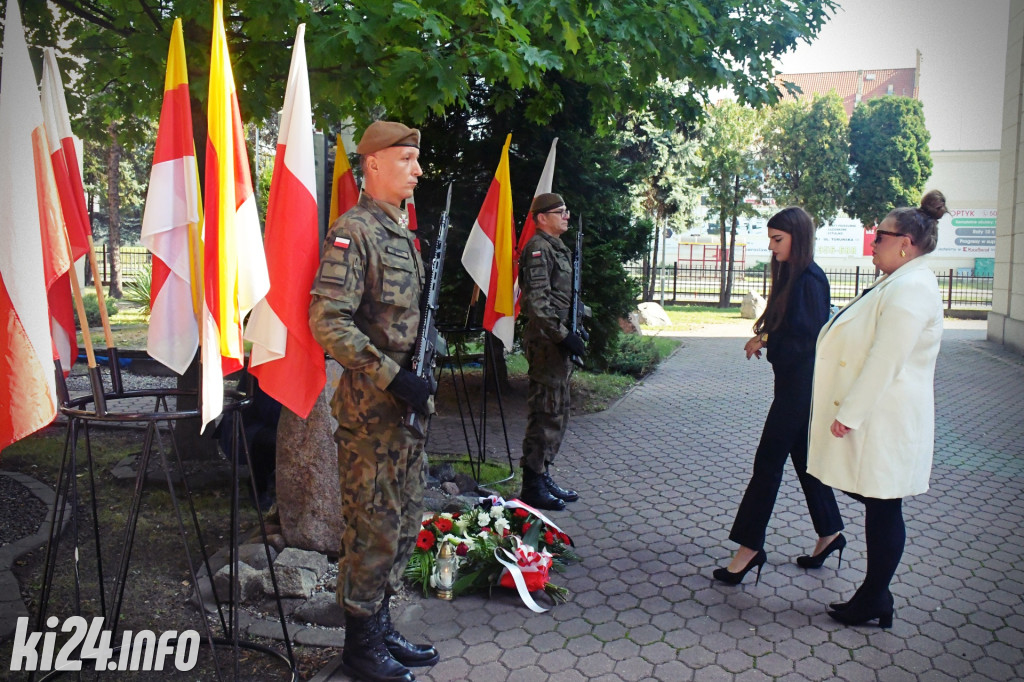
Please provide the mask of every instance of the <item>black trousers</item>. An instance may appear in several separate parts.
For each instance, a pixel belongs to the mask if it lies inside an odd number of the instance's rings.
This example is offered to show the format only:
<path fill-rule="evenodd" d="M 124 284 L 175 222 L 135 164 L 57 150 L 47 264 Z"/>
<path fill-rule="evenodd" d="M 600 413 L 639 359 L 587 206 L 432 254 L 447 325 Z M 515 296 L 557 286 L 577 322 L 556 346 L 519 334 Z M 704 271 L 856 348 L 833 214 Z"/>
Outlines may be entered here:
<path fill-rule="evenodd" d="M 791 458 L 805 496 L 812 523 L 818 536 L 825 537 L 841 531 L 844 527 L 833 490 L 807 473 L 807 449 L 813 367 L 813 362 L 806 362 L 793 367 L 778 368 L 773 365 L 775 372 L 774 396 L 755 455 L 752 475 L 740 504 L 729 536 L 730 540 L 750 549 L 759 550 L 764 548 L 766 531 L 781 483 L 786 458 Z"/>
<path fill-rule="evenodd" d="M 902 498 L 888 499 L 870 498 L 848 493 L 852 497 L 865 505 L 865 537 L 867 566 L 864 581 L 857 591 L 851 602 L 864 602 L 868 608 L 884 604 L 890 600 L 889 587 L 899 565 L 905 547 L 906 535 L 905 524 L 902 512 Z"/>

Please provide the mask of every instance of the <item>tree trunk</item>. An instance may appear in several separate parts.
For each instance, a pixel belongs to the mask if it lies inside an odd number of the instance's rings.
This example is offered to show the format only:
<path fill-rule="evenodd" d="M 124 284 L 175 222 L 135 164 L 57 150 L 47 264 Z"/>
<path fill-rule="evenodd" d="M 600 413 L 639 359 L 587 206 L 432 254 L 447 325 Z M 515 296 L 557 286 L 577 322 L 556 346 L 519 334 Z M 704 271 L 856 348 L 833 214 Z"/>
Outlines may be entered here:
<path fill-rule="evenodd" d="M 118 142 L 116 122 L 112 122 L 107 129 L 110 136 L 110 145 L 108 153 L 108 167 L 107 178 L 109 231 L 108 238 L 110 262 L 110 283 L 108 295 L 114 298 L 119 299 L 123 297 L 121 274 L 120 249 L 120 227 L 119 164 L 123 150 Z"/>
<path fill-rule="evenodd" d="M 654 232 L 653 245 L 651 256 L 650 279 L 648 290 L 648 294 L 645 298 L 645 301 L 654 301 L 655 285 L 657 278 L 659 239 L 659 231 L 656 225 Z"/>
<path fill-rule="evenodd" d="M 726 237 L 726 222 L 728 215 L 725 206 L 719 206 L 719 213 L 720 251 L 720 291 L 718 305 L 719 308 L 728 307 L 729 295 L 728 289 L 727 266 L 726 258 L 728 253 Z"/>
<path fill-rule="evenodd" d="M 734 193 L 732 211 L 732 223 L 730 233 L 730 242 L 728 264 L 728 271 L 726 285 L 721 299 L 719 307 L 729 307 L 731 299 L 731 292 L 734 280 L 735 249 L 738 224 L 739 205 L 741 200 L 740 193 L 740 177 L 736 174 L 734 182 Z"/>

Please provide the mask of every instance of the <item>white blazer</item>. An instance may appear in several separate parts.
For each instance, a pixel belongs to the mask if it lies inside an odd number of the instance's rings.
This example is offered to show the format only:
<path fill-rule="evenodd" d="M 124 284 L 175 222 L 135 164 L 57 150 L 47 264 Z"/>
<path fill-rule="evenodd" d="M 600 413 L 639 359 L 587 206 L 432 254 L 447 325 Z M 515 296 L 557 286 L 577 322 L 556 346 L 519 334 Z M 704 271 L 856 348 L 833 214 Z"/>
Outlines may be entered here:
<path fill-rule="evenodd" d="M 809 438 L 808 472 L 833 488 L 874 498 L 893 499 L 927 492 L 934 446 L 934 370 L 942 333 L 943 307 L 936 279 L 924 257 L 918 257 L 878 280 L 822 328 L 817 341 Z M 834 419 L 852 429 L 844 438 L 836 438 L 829 430 Z"/>

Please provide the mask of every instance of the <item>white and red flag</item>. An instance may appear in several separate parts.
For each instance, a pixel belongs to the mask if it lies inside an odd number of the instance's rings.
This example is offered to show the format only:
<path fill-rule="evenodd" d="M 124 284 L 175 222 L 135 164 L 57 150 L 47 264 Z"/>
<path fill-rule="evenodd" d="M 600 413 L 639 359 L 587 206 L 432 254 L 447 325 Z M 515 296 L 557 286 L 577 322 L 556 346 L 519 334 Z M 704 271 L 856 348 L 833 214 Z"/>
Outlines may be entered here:
<path fill-rule="evenodd" d="M 515 268 L 515 281 L 513 286 L 515 305 L 515 313 L 518 317 L 521 291 L 518 283 L 519 262 L 526 245 L 536 232 L 536 226 L 533 213 L 529 211 L 520 234 L 516 249 Z M 556 155 L 556 145 L 559 138 L 555 137 L 552 142 L 534 196 L 552 192 L 554 170 Z"/>
<path fill-rule="evenodd" d="M 73 261 L 88 253 L 91 231 L 64 92 L 55 54 L 52 48 L 45 48 L 44 53 L 41 88 L 41 98 L 47 154 L 52 171 L 63 223 L 61 230 L 66 228 Z M 74 319 L 70 270 L 59 263 L 52 262 L 48 264 L 48 302 L 50 310 L 51 330 L 56 357 L 60 360 L 63 372 L 67 376 L 78 355 L 77 338 Z M 44 258 L 52 258 L 55 252 L 47 247 L 44 234 Z M 58 233 L 53 237 L 60 243 L 66 239 Z"/>
<path fill-rule="evenodd" d="M 543 168 L 542 173 L 533 196 L 552 192 L 554 167 L 555 166 L 557 137 L 552 141 L 546 161 Z M 536 229 L 533 213 L 528 213 L 519 237 L 517 248 L 517 256 L 521 256 L 527 242 L 534 236 Z"/>
<path fill-rule="evenodd" d="M 302 24 L 298 28 L 294 44 L 269 195 L 264 243 L 270 279 L 270 291 L 254 307 L 245 330 L 245 338 L 253 342 L 249 370 L 259 381 L 261 389 L 300 417 L 307 418 L 326 382 L 324 351 L 311 334 L 308 321 L 308 311 L 311 300 L 310 292 L 319 262 L 318 214 L 311 105 Z M 344 150 L 339 141 L 339 153 L 344 157 Z"/>
<path fill-rule="evenodd" d="M 181 20 L 176 18 L 173 25 L 168 55 L 163 102 L 141 232 L 141 241 L 152 253 L 151 311 L 147 347 L 150 356 L 180 374 L 184 374 L 195 356 L 198 347 L 202 273 L 200 232 L 202 221 L 202 206 L 193 134 L 190 99 Z"/>
<path fill-rule="evenodd" d="M 202 322 L 201 420 L 203 428 L 223 412 L 223 377 L 243 368 L 242 319 L 268 293 L 270 286 L 240 114 L 223 19 L 223 0 L 213 0 L 213 17 L 208 109 L 208 134 L 205 163 L 204 242 L 204 292 Z"/>
<path fill-rule="evenodd" d="M 481 291 L 486 296 L 483 326 L 502 341 L 506 349 L 511 349 L 513 339 L 515 315 L 513 291 L 514 274 L 513 241 L 514 234 L 512 200 L 508 157 L 511 138 L 509 133 L 503 147 L 497 171 L 467 241 L 461 260 L 463 265 Z"/>
<path fill-rule="evenodd" d="M 346 212 L 358 202 L 359 192 L 340 132 L 336 138 L 336 153 L 332 179 L 332 187 L 331 202 L 328 225 L 333 223 L 335 219 Z"/>
<path fill-rule="evenodd" d="M 88 253 L 89 239 L 92 235 L 84 188 L 61 76 L 53 48 L 44 48 L 44 55 L 41 101 L 48 144 L 56 182 L 73 258 L 77 260 Z"/>
<path fill-rule="evenodd" d="M 45 189 L 47 178 L 46 169 L 37 165 L 40 155 L 48 157 L 40 97 L 25 38 L 17 0 L 8 0 L 5 14 L 2 71 L 0 75 L 0 176 L 0 269 L 0 326 L 3 330 L 3 351 L 0 355 L 0 450 L 50 423 L 58 413 L 45 276 L 42 231 L 55 222 L 63 223 L 59 205 L 47 200 Z"/>

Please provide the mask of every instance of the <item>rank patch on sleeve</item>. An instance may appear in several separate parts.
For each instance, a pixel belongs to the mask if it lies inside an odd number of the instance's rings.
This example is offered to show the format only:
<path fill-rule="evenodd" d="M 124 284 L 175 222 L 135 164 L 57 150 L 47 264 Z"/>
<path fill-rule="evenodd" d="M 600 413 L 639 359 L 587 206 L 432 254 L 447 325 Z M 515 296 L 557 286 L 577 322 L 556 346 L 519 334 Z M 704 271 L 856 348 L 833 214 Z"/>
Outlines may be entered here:
<path fill-rule="evenodd" d="M 347 249 L 350 245 L 350 239 L 345 237 L 336 237 L 334 240 L 334 246 L 338 248 Z"/>

